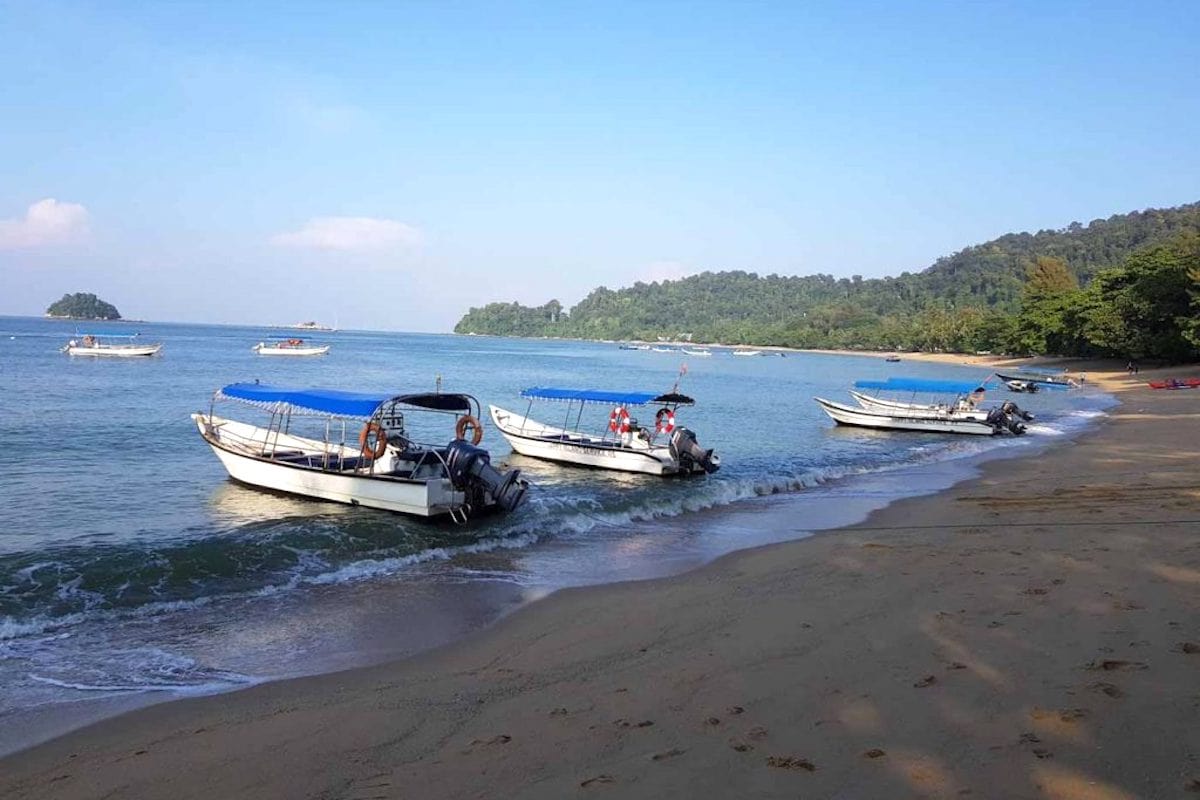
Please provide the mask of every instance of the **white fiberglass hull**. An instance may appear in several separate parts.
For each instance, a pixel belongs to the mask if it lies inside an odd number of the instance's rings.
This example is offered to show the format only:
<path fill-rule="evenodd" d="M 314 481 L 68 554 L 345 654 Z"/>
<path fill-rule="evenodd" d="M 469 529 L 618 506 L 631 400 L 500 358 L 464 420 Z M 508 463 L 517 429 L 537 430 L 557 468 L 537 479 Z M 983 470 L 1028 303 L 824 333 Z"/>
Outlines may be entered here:
<path fill-rule="evenodd" d="M 761 351 L 753 350 L 735 350 L 731 355 L 738 356 L 758 356 L 762 355 Z"/>
<path fill-rule="evenodd" d="M 683 471 L 667 446 L 630 446 L 611 439 L 607 441 L 543 424 L 518 414 L 493 406 L 489 406 L 492 418 L 497 428 L 518 454 L 534 458 L 596 468 L 655 475 L 674 475 Z"/>
<path fill-rule="evenodd" d="M 65 349 L 66 353 L 73 356 L 125 357 L 146 357 L 156 355 L 162 348 L 161 344 L 140 346 L 130 345 L 106 346 L 74 346 L 68 345 Z"/>
<path fill-rule="evenodd" d="M 966 419 L 984 422 L 988 416 L 988 411 L 977 409 L 958 409 L 952 406 L 940 404 L 923 404 L 894 401 L 874 397 L 852 390 L 849 392 L 864 410 L 911 416 L 951 417 L 958 419 Z"/>
<path fill-rule="evenodd" d="M 814 398 L 834 421 L 842 425 L 887 430 L 895 430 L 980 435 L 993 435 L 997 432 L 992 426 L 977 420 L 944 416 L 919 416 L 900 411 L 882 412 L 853 407 L 818 398 Z"/>
<path fill-rule="evenodd" d="M 455 490 L 449 478 L 407 479 L 353 472 L 335 473 L 272 460 L 263 456 L 263 450 L 277 452 L 291 449 L 307 452 L 325 453 L 324 444 L 313 440 L 271 432 L 254 426 L 214 417 L 210 425 L 208 415 L 191 414 L 199 430 L 232 479 L 248 485 L 301 496 L 426 517 L 447 514 L 465 502 L 465 494 Z M 357 454 L 350 448 L 334 448 L 336 455 L 351 456 Z M 222 441 L 223 430 L 230 434 Z"/>
<path fill-rule="evenodd" d="M 290 347 L 286 348 L 257 346 L 253 348 L 259 355 L 268 356 L 318 356 L 327 354 L 330 349 L 330 345 L 318 347 Z"/>

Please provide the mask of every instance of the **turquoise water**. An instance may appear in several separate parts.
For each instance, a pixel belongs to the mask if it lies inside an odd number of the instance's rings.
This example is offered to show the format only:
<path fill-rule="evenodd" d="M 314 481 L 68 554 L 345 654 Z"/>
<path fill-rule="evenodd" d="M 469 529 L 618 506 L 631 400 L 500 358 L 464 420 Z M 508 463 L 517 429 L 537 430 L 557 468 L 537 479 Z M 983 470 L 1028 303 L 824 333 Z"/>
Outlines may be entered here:
<path fill-rule="evenodd" d="M 214 691 L 270 678 L 357 664 L 440 644 L 551 588 L 673 572 L 765 540 L 744 513 L 786 499 L 796 522 L 773 538 L 793 538 L 822 525 L 820 508 L 843 506 L 876 491 L 891 497 L 923 491 L 920 475 L 932 465 L 1013 447 L 1031 449 L 1083 428 L 1109 401 L 1087 390 L 1016 397 L 1040 418 L 1025 440 L 876 433 L 835 428 L 810 397 L 842 399 L 853 379 L 895 376 L 982 379 L 979 369 L 818 354 L 739 358 L 621 350 L 610 344 L 341 331 L 310 336 L 333 345 L 328 357 L 273 360 L 253 354 L 250 346 L 276 332 L 261 328 L 130 323 L 89 327 L 166 343 L 160 358 L 131 360 L 74 359 L 57 351 L 76 330 L 72 322 L 0 317 L 0 499 L 0 719 L 32 708 L 129 693 Z M 242 381 L 403 392 L 444 388 L 524 412 L 519 390 L 532 385 L 668 391 L 687 362 L 680 389 L 699 401 L 678 418 L 723 457 L 719 474 L 687 480 L 665 480 L 559 467 L 511 455 L 503 439 L 489 427 L 484 440 L 496 461 L 520 467 L 533 484 L 527 503 L 513 515 L 474 521 L 466 527 L 269 494 L 232 484 L 188 418 L 224 383 Z M 563 405 L 535 405 L 533 416 L 558 422 Z M 714 513 L 737 508 L 739 523 L 714 524 Z M 609 410 L 596 408 L 591 419 L 598 430 Z"/>

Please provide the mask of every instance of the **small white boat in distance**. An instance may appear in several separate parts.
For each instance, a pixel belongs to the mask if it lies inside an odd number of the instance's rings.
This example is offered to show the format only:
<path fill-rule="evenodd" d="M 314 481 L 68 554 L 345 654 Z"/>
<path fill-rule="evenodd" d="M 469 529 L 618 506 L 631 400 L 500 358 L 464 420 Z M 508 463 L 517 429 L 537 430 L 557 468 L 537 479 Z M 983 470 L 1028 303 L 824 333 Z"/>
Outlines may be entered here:
<path fill-rule="evenodd" d="M 713 355 L 712 351 L 705 349 L 693 349 L 684 347 L 686 348 L 681 348 L 681 352 L 688 355 L 699 357 L 709 357 Z"/>
<path fill-rule="evenodd" d="M 84 334 L 78 339 L 71 339 L 61 351 L 73 356 L 132 357 L 144 357 L 153 356 L 160 352 L 163 347 L 162 343 L 144 344 L 113 340 L 132 340 L 138 337 L 137 333 L 130 335 Z"/>
<path fill-rule="evenodd" d="M 737 349 L 732 352 L 732 355 L 737 356 L 762 356 L 762 351 L 757 350 Z"/>
<path fill-rule="evenodd" d="M 720 460 L 711 449 L 701 449 L 693 432 L 675 423 L 675 413 L 679 407 L 694 405 L 692 398 L 677 393 L 623 392 L 536 387 L 524 390 L 521 395 L 530 400 L 526 415 L 521 415 L 492 405 L 490 411 L 494 423 L 516 452 L 525 456 L 574 465 L 663 476 L 710 473 L 719 470 Z M 530 419 L 528 413 L 535 399 L 568 403 L 566 418 L 575 420 L 575 428 L 556 427 Z M 584 406 L 599 405 L 611 408 L 607 423 L 599 435 L 582 433 L 578 430 Z M 643 427 L 628 412 L 629 407 L 658 405 L 653 427 Z"/>
<path fill-rule="evenodd" d="M 486 511 L 513 511 L 523 499 L 528 486 L 517 469 L 503 474 L 491 466 L 489 453 L 478 446 L 483 434 L 478 401 L 466 394 L 366 394 L 324 389 L 297 389 L 245 383 L 227 385 L 215 393 L 208 411 L 190 415 L 200 433 L 234 480 L 256 487 L 307 497 L 427 517 L 447 515 L 459 523 Z M 454 419 L 454 438 L 445 445 L 419 444 L 411 438 L 404 416 L 416 411 L 445 415 Z M 236 421 L 214 414 L 217 401 L 235 400 L 266 414 L 265 426 Z M 346 443 L 348 432 L 352 441 L 358 427 L 357 443 Z"/>
<path fill-rule="evenodd" d="M 260 342 L 250 349 L 260 355 L 269 356 L 318 356 L 327 354 L 330 349 L 330 345 L 316 345 L 306 344 L 304 339 L 296 338 L 286 338 L 269 343 Z"/>

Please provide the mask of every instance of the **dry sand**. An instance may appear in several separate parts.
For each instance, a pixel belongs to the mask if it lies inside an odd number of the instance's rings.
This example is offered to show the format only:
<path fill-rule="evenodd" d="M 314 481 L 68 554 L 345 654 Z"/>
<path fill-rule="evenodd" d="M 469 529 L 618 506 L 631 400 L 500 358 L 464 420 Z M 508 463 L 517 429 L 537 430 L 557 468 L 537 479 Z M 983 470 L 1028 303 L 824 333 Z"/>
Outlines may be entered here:
<path fill-rule="evenodd" d="M 851 528 L 801 541 L 737 553 L 677 578 L 561 592 L 458 644 L 408 661 L 158 706 L 109 720 L 0 761 L 0 798 L 565 798 L 578 797 L 649 798 L 1189 798 L 1200 785 L 1200 391 L 1155 392 L 1109 376 L 1125 402 L 1099 430 L 1033 460 L 990 462 L 981 477 L 937 496 L 901 501 Z"/>

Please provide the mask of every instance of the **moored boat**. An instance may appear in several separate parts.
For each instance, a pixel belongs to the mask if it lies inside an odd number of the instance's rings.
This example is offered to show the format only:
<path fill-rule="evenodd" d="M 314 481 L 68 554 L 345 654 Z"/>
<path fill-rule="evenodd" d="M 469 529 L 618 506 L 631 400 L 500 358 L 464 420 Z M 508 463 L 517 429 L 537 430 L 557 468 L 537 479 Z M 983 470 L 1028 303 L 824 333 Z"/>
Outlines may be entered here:
<path fill-rule="evenodd" d="M 530 403 L 524 416 L 492 405 L 490 411 L 494 423 L 516 452 L 525 456 L 574 465 L 664 476 L 709 473 L 719 470 L 720 460 L 713 450 L 701 448 L 691 430 L 676 424 L 676 412 L 680 407 L 694 405 L 694 399 L 678 393 L 622 392 L 536 387 L 520 392 Z M 566 419 L 575 421 L 574 429 L 553 426 L 531 419 L 529 413 L 535 400 L 560 401 L 568 404 Z M 584 408 L 590 404 L 611 407 L 607 426 L 597 435 L 580 432 L 579 427 Z M 629 414 L 629 407 L 658 405 L 653 427 L 643 426 Z"/>
<path fill-rule="evenodd" d="M 1052 375 L 1034 372 L 1018 374 L 997 373 L 994 375 L 1006 383 L 1012 382 L 1066 388 L 1074 388 L 1079 386 L 1077 381 L 1065 375 Z"/>
<path fill-rule="evenodd" d="M 683 347 L 685 348 L 681 348 L 681 352 L 685 354 L 697 357 L 711 357 L 713 354 L 711 350 L 705 349 L 696 349 Z"/>
<path fill-rule="evenodd" d="M 250 349 L 262 356 L 318 356 L 328 354 L 331 345 L 315 345 L 307 343 L 303 338 L 288 337 L 271 342 L 259 342 Z"/>
<path fill-rule="evenodd" d="M 861 428 L 875 428 L 884 431 L 913 431 L 929 433 L 954 433 L 980 435 L 986 437 L 1007 431 L 1014 434 L 1025 433 L 1025 426 L 999 409 L 993 410 L 997 413 L 996 422 L 974 419 L 975 417 L 947 415 L 940 416 L 904 411 L 876 411 L 833 402 L 821 397 L 813 397 L 837 424 Z"/>
<path fill-rule="evenodd" d="M 856 381 L 855 389 L 867 389 L 882 393 L 890 393 L 893 397 L 885 397 L 852 390 L 848 393 L 865 409 L 882 412 L 899 412 L 911 415 L 957 416 L 985 421 L 990 411 L 978 407 L 985 397 L 986 387 L 970 382 L 891 377 L 883 381 L 873 380 Z M 924 396 L 930 399 L 917 402 L 918 396 Z M 908 396 L 907 400 L 895 399 L 900 395 Z M 942 397 L 948 400 L 935 399 Z"/>
<path fill-rule="evenodd" d="M 478 446 L 483 434 L 478 401 L 469 395 L 452 393 L 372 394 L 323 389 L 299 389 L 238 382 L 216 391 L 208 411 L 190 415 L 201 434 L 233 479 L 252 486 L 307 497 L 427 517 L 446 515 L 459 522 L 488 511 L 512 511 L 521 503 L 528 485 L 517 469 L 502 474 L 491 465 L 488 451 Z M 413 437 L 405 417 L 415 411 L 453 417 L 455 436 L 446 445 L 419 444 Z M 266 414 L 265 425 L 256 425 L 215 415 L 215 405 L 222 401 L 236 401 Z"/>
<path fill-rule="evenodd" d="M 164 346 L 160 343 L 145 344 L 123 341 L 139 338 L 137 333 L 129 335 L 95 334 L 84 334 L 78 339 L 71 339 L 61 351 L 74 356 L 124 357 L 147 357 L 157 355 Z"/>
<path fill-rule="evenodd" d="M 1164 389 L 1175 390 L 1196 388 L 1200 388 L 1200 378 L 1187 378 L 1185 379 L 1173 378 L 1168 379 L 1148 382 L 1148 386 L 1152 389 Z"/>
<path fill-rule="evenodd" d="M 737 349 L 731 352 L 733 356 L 743 356 L 747 357 L 752 356 L 761 356 L 762 354 L 761 350 L 741 349 Z"/>

